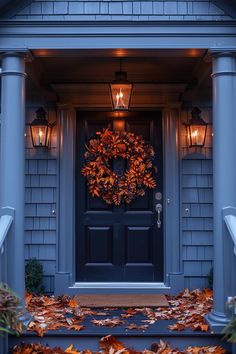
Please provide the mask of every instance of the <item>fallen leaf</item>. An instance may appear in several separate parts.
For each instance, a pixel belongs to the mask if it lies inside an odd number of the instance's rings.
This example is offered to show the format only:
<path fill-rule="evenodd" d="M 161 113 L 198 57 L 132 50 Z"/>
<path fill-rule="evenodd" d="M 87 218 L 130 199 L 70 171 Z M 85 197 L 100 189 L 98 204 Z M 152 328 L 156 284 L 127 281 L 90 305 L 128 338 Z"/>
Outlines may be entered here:
<path fill-rule="evenodd" d="M 120 325 L 124 323 L 125 322 L 121 320 L 118 318 L 114 317 L 112 318 L 108 318 L 101 320 L 94 320 L 96 319 L 91 320 L 92 323 L 97 326 L 103 326 L 114 327 Z"/>
<path fill-rule="evenodd" d="M 80 352 L 76 350 L 75 351 L 73 344 L 69 346 L 65 351 L 65 353 L 72 354 L 77 354 Z"/>
<path fill-rule="evenodd" d="M 71 325 L 67 328 L 70 330 L 80 331 L 81 330 L 85 328 L 83 325 L 78 325 L 74 324 L 72 325 Z"/>
<path fill-rule="evenodd" d="M 68 304 L 69 307 L 74 308 L 78 307 L 79 305 L 79 304 L 75 298 L 74 298 L 70 300 Z"/>
<path fill-rule="evenodd" d="M 126 329 L 132 330 L 136 329 L 134 330 L 143 330 L 143 331 L 147 329 L 149 326 L 147 325 L 138 325 L 134 323 L 129 324 L 127 327 L 126 325 Z"/>

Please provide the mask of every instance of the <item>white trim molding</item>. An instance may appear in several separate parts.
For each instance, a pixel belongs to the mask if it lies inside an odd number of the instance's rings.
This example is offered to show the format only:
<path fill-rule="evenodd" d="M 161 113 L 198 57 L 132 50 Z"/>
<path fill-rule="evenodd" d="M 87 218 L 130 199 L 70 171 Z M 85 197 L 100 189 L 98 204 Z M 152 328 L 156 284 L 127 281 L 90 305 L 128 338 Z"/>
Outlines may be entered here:
<path fill-rule="evenodd" d="M 156 293 L 165 291 L 165 293 L 176 293 L 183 289 L 184 283 L 184 279 L 182 271 L 181 246 L 182 248 L 180 227 L 179 180 L 179 119 L 180 103 L 177 102 L 170 105 L 152 107 L 152 109 L 162 111 L 163 129 L 163 151 L 164 149 L 163 161 L 164 181 L 163 200 L 165 220 L 164 243 L 164 279 L 163 283 L 137 283 L 133 282 L 121 283 L 103 283 L 105 282 L 98 283 L 90 282 L 86 283 L 76 282 L 75 275 L 75 202 L 74 198 L 75 174 L 74 158 L 75 154 L 75 127 L 76 119 L 75 110 L 65 105 L 60 106 L 60 157 L 59 178 L 60 182 L 59 199 L 59 210 L 60 215 L 59 219 L 58 252 L 58 270 L 55 277 L 55 294 L 64 293 L 72 294 L 80 292 L 112 293 L 116 292 L 131 293 L 140 292 L 140 290 L 145 293 Z M 65 180 L 67 188 L 69 186 L 69 190 L 65 190 Z M 168 223 L 167 220 L 172 220 L 172 223 Z M 145 110 L 144 106 L 141 110 Z"/>

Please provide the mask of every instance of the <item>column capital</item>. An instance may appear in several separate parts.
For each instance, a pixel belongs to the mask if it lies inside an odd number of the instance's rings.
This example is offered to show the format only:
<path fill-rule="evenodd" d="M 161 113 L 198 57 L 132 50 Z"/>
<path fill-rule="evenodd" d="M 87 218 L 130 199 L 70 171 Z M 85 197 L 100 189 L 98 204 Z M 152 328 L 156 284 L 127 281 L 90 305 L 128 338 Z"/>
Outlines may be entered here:
<path fill-rule="evenodd" d="M 1 51 L 0 54 L 0 58 L 9 57 L 21 57 L 27 62 L 32 62 L 34 58 L 33 54 L 30 50 L 26 49 L 8 49 L 4 51 Z"/>
<path fill-rule="evenodd" d="M 21 52 L 9 51 L 1 54 L 2 60 L 2 67 L 0 70 L 0 74 L 2 77 L 5 76 L 20 76 L 26 78 L 27 76 L 25 69 L 26 53 Z"/>
<path fill-rule="evenodd" d="M 204 60 L 207 62 L 211 62 L 213 58 L 222 57 L 236 57 L 236 48 L 226 48 L 222 49 L 218 48 L 209 48 L 207 52 L 205 56 L 204 55 Z"/>
<path fill-rule="evenodd" d="M 216 52 L 212 53 L 213 68 L 212 69 L 212 78 L 220 76 L 236 76 L 236 52 L 230 51 L 223 51 L 219 52 Z"/>
<path fill-rule="evenodd" d="M 234 49 L 221 49 L 223 50 L 217 49 L 211 49 L 208 51 L 209 55 L 211 55 L 213 57 L 236 57 L 236 48 Z"/>

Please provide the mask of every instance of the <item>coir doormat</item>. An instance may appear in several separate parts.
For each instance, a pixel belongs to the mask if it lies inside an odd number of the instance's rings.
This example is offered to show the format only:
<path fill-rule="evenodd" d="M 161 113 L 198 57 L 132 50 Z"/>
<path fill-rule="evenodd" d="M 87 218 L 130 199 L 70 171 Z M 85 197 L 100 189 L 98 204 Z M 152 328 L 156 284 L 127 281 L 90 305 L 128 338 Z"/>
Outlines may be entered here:
<path fill-rule="evenodd" d="M 76 295 L 75 298 L 81 307 L 168 307 L 169 305 L 165 295 L 161 294 L 102 294 L 96 295 L 88 294 L 84 294 L 82 295 Z"/>

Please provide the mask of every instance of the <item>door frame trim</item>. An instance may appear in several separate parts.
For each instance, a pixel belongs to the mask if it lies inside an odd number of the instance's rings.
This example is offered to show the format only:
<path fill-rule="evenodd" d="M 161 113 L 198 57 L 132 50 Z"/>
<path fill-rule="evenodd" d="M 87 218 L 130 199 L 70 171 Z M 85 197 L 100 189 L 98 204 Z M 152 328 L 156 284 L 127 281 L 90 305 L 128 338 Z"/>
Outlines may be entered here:
<path fill-rule="evenodd" d="M 175 103 L 161 106 L 152 107 L 151 111 L 162 111 L 163 145 L 163 197 L 164 219 L 163 237 L 164 239 L 164 283 L 132 283 L 127 282 L 127 286 L 121 283 L 107 283 L 101 282 L 99 286 L 94 286 L 98 283 L 84 283 L 76 282 L 75 275 L 75 178 L 75 139 L 76 131 L 75 127 L 76 119 L 76 111 L 83 109 L 66 105 L 59 106 L 59 137 L 58 141 L 59 147 L 58 186 L 58 197 L 59 207 L 58 212 L 57 265 L 57 271 L 55 277 L 55 294 L 64 293 L 73 294 L 83 290 L 99 292 L 111 292 L 123 289 L 124 292 L 136 291 L 161 292 L 176 293 L 183 289 L 184 285 L 184 279 L 182 269 L 181 249 L 180 214 L 180 131 L 180 103 Z M 167 220 L 173 221 L 169 224 Z M 67 188 L 65 191 L 65 181 Z M 139 110 L 145 110 L 145 107 Z M 170 199 L 170 203 L 166 200 Z"/>

